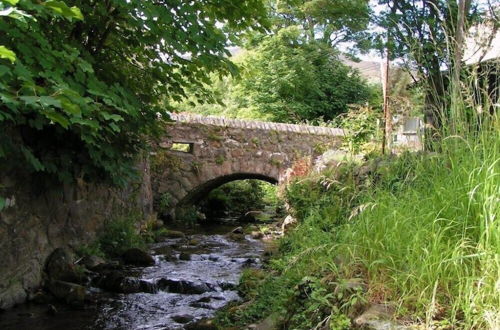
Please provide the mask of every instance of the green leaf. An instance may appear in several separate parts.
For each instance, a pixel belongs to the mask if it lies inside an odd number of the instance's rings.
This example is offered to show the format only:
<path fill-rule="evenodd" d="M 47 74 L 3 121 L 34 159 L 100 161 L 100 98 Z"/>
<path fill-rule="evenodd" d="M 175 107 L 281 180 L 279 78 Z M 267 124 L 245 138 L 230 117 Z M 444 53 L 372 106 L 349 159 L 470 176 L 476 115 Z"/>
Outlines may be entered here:
<path fill-rule="evenodd" d="M 70 124 L 70 123 L 66 117 L 59 113 L 54 111 L 48 111 L 43 114 L 49 119 L 55 123 L 59 124 L 61 126 L 66 129 Z"/>
<path fill-rule="evenodd" d="M 6 200 L 5 198 L 0 196 L 0 211 L 1 211 L 5 208 L 6 204 Z"/>
<path fill-rule="evenodd" d="M 77 118 L 72 118 L 72 122 L 78 124 L 85 126 L 91 127 L 92 129 L 99 130 L 100 128 L 100 126 L 98 122 L 93 120 Z"/>
<path fill-rule="evenodd" d="M 27 105 L 32 105 L 36 104 L 39 100 L 39 97 L 33 96 L 22 96 L 18 98 L 25 103 Z"/>
<path fill-rule="evenodd" d="M 15 53 L 4 46 L 0 46 L 0 58 L 8 59 L 11 63 L 14 63 L 16 60 L 16 55 Z"/>
<path fill-rule="evenodd" d="M 0 77 L 7 73 L 11 71 L 12 70 L 8 67 L 3 65 L 0 65 Z"/>
<path fill-rule="evenodd" d="M 78 62 L 78 66 L 82 69 L 83 72 L 88 73 L 93 73 L 94 71 L 92 66 L 89 62 L 82 60 Z"/>
<path fill-rule="evenodd" d="M 39 101 L 42 106 L 49 107 L 53 106 L 54 107 L 60 108 L 62 107 L 61 102 L 57 99 L 53 97 L 49 96 L 41 96 L 39 99 Z"/>
<path fill-rule="evenodd" d="M 114 123 L 110 123 L 109 125 L 114 132 L 119 132 L 121 131 L 119 127 Z"/>
<path fill-rule="evenodd" d="M 23 21 L 21 22 L 26 22 L 25 18 L 33 18 L 32 16 L 23 11 L 13 7 L 8 8 L 3 10 L 0 10 L 0 16 L 14 18 L 12 19 Z"/>
<path fill-rule="evenodd" d="M 67 113 L 76 116 L 80 117 L 81 115 L 81 109 L 79 105 L 71 102 L 64 98 L 61 98 L 60 100 L 62 107 L 62 109 Z"/>
<path fill-rule="evenodd" d="M 21 150 L 29 164 L 37 171 L 41 171 L 45 170 L 45 168 L 38 158 L 33 155 L 32 151 L 27 148 L 23 146 L 21 146 Z"/>
<path fill-rule="evenodd" d="M 110 114 L 106 112 L 101 112 L 101 114 L 105 120 L 112 120 L 116 122 L 124 120 L 122 116 L 114 114 Z"/>
<path fill-rule="evenodd" d="M 83 15 L 80 10 L 80 9 L 74 6 L 72 7 L 68 7 L 65 2 L 61 1 L 48 0 L 50 1 L 46 1 L 43 5 L 64 17 L 69 19 L 73 19 L 82 20 L 84 19 Z"/>
<path fill-rule="evenodd" d="M 2 0 L 0 1 L 5 2 L 13 6 L 14 6 L 20 1 L 18 0 Z"/>

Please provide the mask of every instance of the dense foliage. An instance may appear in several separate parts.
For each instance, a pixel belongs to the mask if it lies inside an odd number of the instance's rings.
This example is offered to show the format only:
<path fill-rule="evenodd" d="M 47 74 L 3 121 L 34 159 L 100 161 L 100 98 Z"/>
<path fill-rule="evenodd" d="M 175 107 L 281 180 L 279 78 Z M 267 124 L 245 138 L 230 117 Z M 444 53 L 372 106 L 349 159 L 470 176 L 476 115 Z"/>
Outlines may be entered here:
<path fill-rule="evenodd" d="M 325 44 L 315 41 L 307 41 L 301 29 L 296 27 L 283 28 L 275 35 L 265 37 L 258 46 L 239 55 L 234 61 L 242 68 L 239 79 L 216 81 L 212 86 L 213 91 L 223 97 L 223 105 L 200 105 L 193 110 L 205 114 L 221 114 L 231 117 L 256 118 L 279 122 L 296 122 L 324 120 L 331 120 L 339 114 L 347 112 L 349 104 L 363 104 L 373 99 L 374 90 L 360 77 L 358 72 L 342 63 L 339 53 Z"/>
<path fill-rule="evenodd" d="M 370 91 L 367 85 L 356 71 L 345 65 L 340 61 L 338 53 L 331 48 L 319 42 L 307 42 L 301 34 L 301 29 L 292 27 L 279 31 L 276 36 L 268 37 L 254 50 L 249 52 L 245 57 L 242 64 L 244 69 L 241 85 L 246 94 L 244 107 L 253 107 L 271 116 L 272 120 L 280 122 L 294 122 L 317 119 L 322 117 L 326 120 L 330 120 L 340 113 L 346 112 L 349 104 L 366 102 L 370 96 Z"/>
<path fill-rule="evenodd" d="M 304 30 L 304 35 L 309 41 L 316 40 L 330 47 L 335 48 L 342 44 L 355 42 L 360 49 L 365 47 L 368 33 L 367 29 L 370 19 L 370 10 L 369 1 L 365 0 L 346 0 L 342 1 L 328 0 L 270 0 L 270 6 L 271 8 L 270 13 L 276 30 L 292 26 L 301 26 Z"/>
<path fill-rule="evenodd" d="M 239 217 L 249 211 L 263 210 L 267 206 L 276 206 L 276 187 L 266 182 L 258 180 L 240 180 L 227 183 L 211 191 L 205 199 L 201 201 L 201 205 L 202 211 L 208 215 L 220 215 L 226 212 Z"/>
<path fill-rule="evenodd" d="M 207 82 L 208 73 L 215 70 L 224 73 L 233 72 L 235 68 L 226 58 L 228 45 L 238 37 L 240 31 L 253 27 L 260 28 L 265 21 L 265 8 L 259 0 L 233 1 L 151 1 L 92 0 L 64 1 L 1 0 L 0 5 L 0 51 L 0 157 L 9 161 L 2 161 L 2 167 L 25 167 L 33 171 L 47 173 L 62 180 L 71 180 L 74 176 L 92 180 L 109 179 L 118 184 L 134 173 L 131 169 L 137 151 L 143 148 L 144 135 L 153 133 L 158 127 L 158 118 L 164 116 L 168 106 L 161 101 L 166 98 L 179 99 L 185 94 L 185 87 Z M 204 97 L 202 90 L 195 96 Z"/>

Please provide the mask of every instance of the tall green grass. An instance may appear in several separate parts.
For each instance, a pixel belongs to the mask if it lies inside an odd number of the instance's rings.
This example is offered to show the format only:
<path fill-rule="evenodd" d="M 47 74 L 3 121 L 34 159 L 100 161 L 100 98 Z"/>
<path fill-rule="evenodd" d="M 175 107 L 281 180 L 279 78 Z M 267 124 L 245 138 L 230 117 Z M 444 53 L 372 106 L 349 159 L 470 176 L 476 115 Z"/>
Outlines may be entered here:
<path fill-rule="evenodd" d="M 497 117 L 487 124 L 470 134 L 450 135 L 441 141 L 439 153 L 410 153 L 377 162 L 378 166 L 370 165 L 374 172 L 361 180 L 359 174 L 360 165 L 347 164 L 329 172 L 310 176 L 296 181 L 286 188 L 286 198 L 299 220 L 299 226 L 279 242 L 281 255 L 271 261 L 269 276 L 257 284 L 250 297 L 254 302 L 233 313 L 233 319 L 226 317 L 224 325 L 241 325 L 272 314 L 281 315 L 284 329 L 312 329 L 325 320 L 336 320 L 330 329 L 347 329 L 345 316 L 352 318 L 368 303 L 389 302 L 396 307 L 398 318 L 427 328 L 492 329 L 500 329 L 500 227 L 498 219 L 500 211 L 500 136 Z M 360 280 L 366 284 L 367 291 L 362 295 L 357 292 L 338 297 L 339 287 L 353 279 Z M 301 290 L 308 293 L 301 299 Z"/>
<path fill-rule="evenodd" d="M 364 268 L 367 277 L 370 298 L 395 302 L 403 313 L 408 312 L 428 326 L 436 319 L 447 319 L 453 325 L 468 328 L 500 328 L 500 227 L 498 219 L 500 212 L 500 137 L 497 130 L 483 131 L 479 137 L 469 139 L 451 136 L 443 141 L 441 154 L 413 159 L 410 163 L 398 161 L 391 166 L 406 166 L 399 169 L 387 169 L 405 174 L 402 181 L 386 182 L 367 190 L 363 194 L 362 201 L 367 207 L 362 213 L 341 227 L 337 239 L 332 245 L 339 255 L 349 256 L 351 269 Z"/>

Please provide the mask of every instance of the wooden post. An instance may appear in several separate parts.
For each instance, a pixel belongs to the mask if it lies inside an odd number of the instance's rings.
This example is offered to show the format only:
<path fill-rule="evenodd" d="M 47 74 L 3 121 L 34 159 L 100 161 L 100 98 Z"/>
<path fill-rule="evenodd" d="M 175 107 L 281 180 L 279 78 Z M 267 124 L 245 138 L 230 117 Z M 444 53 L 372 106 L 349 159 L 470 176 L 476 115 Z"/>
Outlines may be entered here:
<path fill-rule="evenodd" d="M 390 57 L 389 48 L 387 48 L 386 53 L 386 60 L 385 65 L 381 63 L 382 74 L 383 100 L 383 116 L 384 126 L 382 146 L 382 153 L 385 154 L 387 150 L 390 155 L 392 152 L 392 116 L 389 105 L 388 87 L 389 83 L 389 77 Z"/>

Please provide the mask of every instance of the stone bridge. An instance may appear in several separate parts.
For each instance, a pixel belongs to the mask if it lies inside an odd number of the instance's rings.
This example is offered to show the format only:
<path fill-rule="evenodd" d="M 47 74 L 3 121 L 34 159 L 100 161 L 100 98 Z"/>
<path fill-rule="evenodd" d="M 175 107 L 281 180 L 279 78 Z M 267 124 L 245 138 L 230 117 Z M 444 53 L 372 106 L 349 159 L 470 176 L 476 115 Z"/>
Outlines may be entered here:
<path fill-rule="evenodd" d="M 168 213 L 175 216 L 175 208 L 196 203 L 217 187 L 234 180 L 249 179 L 259 179 L 274 183 L 282 182 L 293 170 L 294 164 L 300 163 L 305 167 L 316 157 L 326 150 L 339 147 L 343 138 L 343 130 L 334 128 L 228 119 L 195 115 L 172 114 L 173 122 L 168 124 L 165 135 L 160 141 L 155 143 L 151 158 L 151 181 L 156 210 L 161 213 Z"/>

